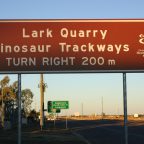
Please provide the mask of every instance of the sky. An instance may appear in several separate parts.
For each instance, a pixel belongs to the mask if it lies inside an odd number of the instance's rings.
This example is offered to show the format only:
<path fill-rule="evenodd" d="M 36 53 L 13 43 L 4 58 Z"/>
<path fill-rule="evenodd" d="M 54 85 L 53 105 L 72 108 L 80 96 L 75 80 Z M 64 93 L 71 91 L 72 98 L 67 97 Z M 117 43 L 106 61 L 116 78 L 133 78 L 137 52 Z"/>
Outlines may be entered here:
<path fill-rule="evenodd" d="M 70 110 L 63 110 L 63 113 L 72 114 L 76 112 L 82 113 L 82 104 L 83 106 L 83 114 L 101 114 L 102 108 L 102 97 L 103 99 L 103 109 L 104 113 L 109 114 L 123 114 L 123 82 L 121 73 L 105 73 L 101 74 L 98 73 L 94 74 L 44 74 L 44 80 L 48 87 L 47 88 L 45 94 L 45 109 L 47 106 L 47 101 L 52 100 L 68 100 L 70 103 Z M 116 19 L 120 18 L 125 19 L 144 19 L 143 10 L 144 0 L 121 0 L 117 1 L 113 0 L 74 0 L 70 1 L 64 0 L 59 1 L 57 0 L 30 0 L 32 1 L 27 0 L 23 1 L 15 0 L 11 1 L 7 0 L 1 0 L 0 19 Z M 127 85 L 128 107 L 128 114 L 140 113 L 144 115 L 144 108 L 143 104 L 144 98 L 144 73 L 128 73 L 127 76 Z M 23 73 L 22 78 L 22 89 L 30 88 L 34 94 L 34 98 L 33 107 L 39 109 L 39 104 L 40 94 L 38 86 L 40 79 L 40 75 L 38 74 L 34 75 L 30 74 L 24 75 Z M 17 79 L 17 75 L 9 75 L 12 84 Z M 6 75 L 0 75 L 0 81 L 4 76 Z"/>

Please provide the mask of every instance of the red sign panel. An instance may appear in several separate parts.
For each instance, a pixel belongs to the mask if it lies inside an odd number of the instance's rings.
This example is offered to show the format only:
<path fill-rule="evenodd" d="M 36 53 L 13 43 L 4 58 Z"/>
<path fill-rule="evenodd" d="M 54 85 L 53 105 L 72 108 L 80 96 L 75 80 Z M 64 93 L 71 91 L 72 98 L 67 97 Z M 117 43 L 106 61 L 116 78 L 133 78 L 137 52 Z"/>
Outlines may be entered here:
<path fill-rule="evenodd" d="M 17 21 L 9 20 L 1 20 L 0 23 L 0 73 L 29 73 L 52 72 L 129 72 L 133 71 L 139 72 L 144 71 L 144 20 L 15 20 Z"/>

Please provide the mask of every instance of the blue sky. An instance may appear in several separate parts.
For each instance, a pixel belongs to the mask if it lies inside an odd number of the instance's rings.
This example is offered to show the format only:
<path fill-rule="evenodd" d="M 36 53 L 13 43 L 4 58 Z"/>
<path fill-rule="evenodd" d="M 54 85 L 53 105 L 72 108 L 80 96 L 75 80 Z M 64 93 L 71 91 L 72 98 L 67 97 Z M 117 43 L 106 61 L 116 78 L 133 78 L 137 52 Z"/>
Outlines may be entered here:
<path fill-rule="evenodd" d="M 143 0 L 136 0 L 138 1 L 132 0 L 71 0 L 73 1 L 63 0 L 60 1 L 56 0 L 41 0 L 43 1 L 37 0 L 22 0 L 24 1 L 15 0 L 11 1 L 7 0 L 1 0 L 0 17 L 2 19 L 31 19 L 46 19 L 53 18 L 51 19 L 59 18 L 57 19 L 66 18 L 143 18 L 143 4 L 144 4 Z"/>
<path fill-rule="evenodd" d="M 143 11 L 144 1 L 142 0 L 121 0 L 117 1 L 113 0 L 75 0 L 71 1 L 65 0 L 57 1 L 59 0 L 27 0 L 23 1 L 15 0 L 11 1 L 7 0 L 2 0 L 0 10 L 0 19 L 98 19 L 131 18 L 129 19 L 138 18 L 144 19 Z M 104 112 L 107 114 L 123 114 L 123 97 L 122 74 L 112 74 L 107 74 L 50 74 L 44 75 L 45 82 L 47 83 L 48 87 L 45 94 L 45 107 L 48 100 L 70 100 L 70 108 L 67 113 L 73 114 L 75 112 L 81 112 L 81 108 L 82 102 L 84 107 L 84 114 L 91 114 L 95 113 L 100 114 L 101 112 L 101 99 L 103 96 L 104 106 Z M 143 107 L 144 95 L 144 74 L 141 73 L 137 74 L 127 74 L 128 103 L 128 114 L 139 113 L 143 113 L 144 105 Z M 38 106 L 39 108 L 39 90 L 38 85 L 40 77 L 39 75 L 22 75 L 22 88 L 31 88 L 35 96 L 34 99 L 33 107 Z M 11 83 L 17 79 L 17 75 L 10 75 Z M 4 76 L 1 74 L 0 79 Z M 63 111 L 64 113 L 67 111 Z"/>

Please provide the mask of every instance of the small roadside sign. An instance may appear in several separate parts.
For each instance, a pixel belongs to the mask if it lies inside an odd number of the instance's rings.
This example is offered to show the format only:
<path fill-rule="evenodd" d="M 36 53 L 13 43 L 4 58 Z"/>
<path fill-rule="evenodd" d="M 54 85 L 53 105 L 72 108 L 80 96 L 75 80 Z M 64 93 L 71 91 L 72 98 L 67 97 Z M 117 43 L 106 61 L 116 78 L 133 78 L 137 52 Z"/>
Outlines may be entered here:
<path fill-rule="evenodd" d="M 69 109 L 69 101 L 53 101 L 52 104 L 53 109 Z"/>

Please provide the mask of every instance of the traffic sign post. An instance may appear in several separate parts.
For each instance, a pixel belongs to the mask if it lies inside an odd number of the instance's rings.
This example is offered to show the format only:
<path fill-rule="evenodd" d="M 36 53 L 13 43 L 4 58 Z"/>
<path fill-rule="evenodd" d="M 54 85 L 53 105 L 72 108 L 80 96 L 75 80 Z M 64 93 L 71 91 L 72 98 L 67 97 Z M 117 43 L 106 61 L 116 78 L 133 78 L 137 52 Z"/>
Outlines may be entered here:
<path fill-rule="evenodd" d="M 48 112 L 60 113 L 61 111 L 61 109 L 69 109 L 69 101 L 49 101 L 48 104 Z M 66 130 L 68 128 L 68 124 L 67 115 L 66 116 Z M 55 119 L 54 121 L 54 128 L 55 126 Z"/>
<path fill-rule="evenodd" d="M 21 138 L 22 133 L 21 132 L 21 121 L 22 123 L 21 118 L 21 74 L 18 74 L 18 144 L 21 144 L 22 139 Z"/>
<path fill-rule="evenodd" d="M 126 73 L 123 73 L 123 96 L 124 110 L 124 132 L 125 140 L 125 144 L 128 144 L 128 128 L 127 123 L 128 125 L 127 114 L 127 88 L 126 77 Z"/>

